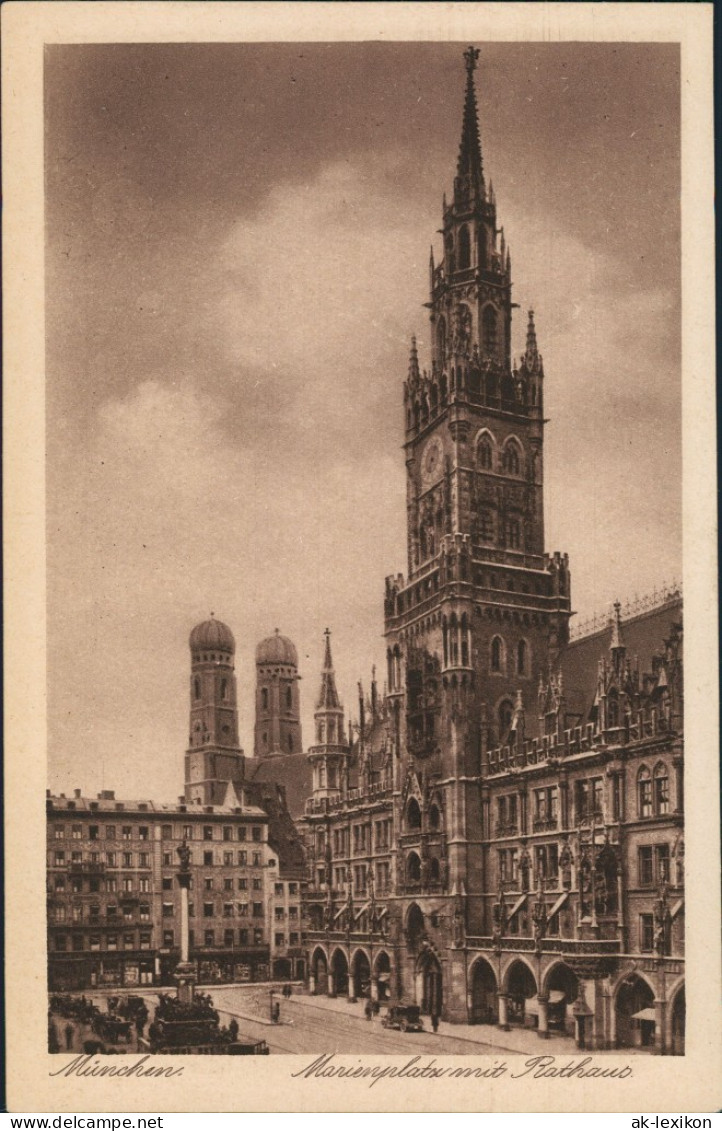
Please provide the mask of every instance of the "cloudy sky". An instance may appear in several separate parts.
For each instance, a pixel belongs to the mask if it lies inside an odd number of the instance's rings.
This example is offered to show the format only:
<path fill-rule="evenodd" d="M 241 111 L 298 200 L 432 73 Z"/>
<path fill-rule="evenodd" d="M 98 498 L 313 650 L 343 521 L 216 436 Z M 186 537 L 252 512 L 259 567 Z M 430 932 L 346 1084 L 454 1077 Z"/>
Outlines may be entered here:
<path fill-rule="evenodd" d="M 212 610 L 236 633 L 242 744 L 251 751 L 254 644 L 277 626 L 298 644 L 305 727 L 308 738 L 326 625 L 330 626 L 341 695 L 355 713 L 356 681 L 382 662 L 384 575 L 406 569 L 402 394 L 410 334 L 418 333 L 422 364 L 428 358 L 427 293 L 429 244 L 438 246 L 442 193 L 451 189 L 459 140 L 464 81 L 462 44 L 344 44 L 55 46 L 46 53 L 49 785 L 171 798 L 181 792 L 187 726 L 188 632 Z M 546 368 L 546 546 L 571 554 L 573 607 L 583 616 L 681 575 L 678 51 L 674 45 L 483 45 L 477 80 L 484 161 L 511 249 L 518 313 L 513 350 L 522 350 L 526 308 L 533 304 Z"/>

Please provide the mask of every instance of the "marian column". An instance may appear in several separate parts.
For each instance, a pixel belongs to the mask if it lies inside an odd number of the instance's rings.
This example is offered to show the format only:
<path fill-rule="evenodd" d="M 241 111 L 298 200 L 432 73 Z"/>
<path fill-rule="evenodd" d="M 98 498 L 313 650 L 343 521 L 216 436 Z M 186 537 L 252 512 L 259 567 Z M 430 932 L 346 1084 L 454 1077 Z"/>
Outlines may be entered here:
<path fill-rule="evenodd" d="M 182 845 L 177 850 L 180 860 L 178 878 L 181 894 L 181 960 L 176 969 L 175 977 L 178 987 L 177 995 L 180 1002 L 189 1003 L 193 1001 L 196 978 L 195 966 L 189 961 L 189 890 L 191 877 L 190 858 L 191 853 L 184 838 Z"/>

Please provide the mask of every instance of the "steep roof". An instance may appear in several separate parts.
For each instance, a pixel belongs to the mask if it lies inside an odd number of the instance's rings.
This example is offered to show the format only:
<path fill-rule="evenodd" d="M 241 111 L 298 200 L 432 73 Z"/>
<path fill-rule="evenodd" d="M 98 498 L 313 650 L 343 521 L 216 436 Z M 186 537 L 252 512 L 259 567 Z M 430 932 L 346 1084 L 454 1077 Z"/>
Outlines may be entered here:
<path fill-rule="evenodd" d="M 305 857 L 303 846 L 288 808 L 283 785 L 276 782 L 260 781 L 240 783 L 267 815 L 269 820 L 268 831 L 268 842 L 278 856 L 280 876 L 303 879 L 305 866 Z"/>
<path fill-rule="evenodd" d="M 287 806 L 292 818 L 297 819 L 303 815 L 306 800 L 312 793 L 312 769 L 305 754 L 296 753 L 260 759 L 246 758 L 245 768 L 250 782 L 281 784 L 285 792 Z"/>
<path fill-rule="evenodd" d="M 594 701 L 596 690 L 599 659 L 609 656 L 614 640 L 615 626 L 611 620 L 604 628 L 571 642 L 563 651 L 560 661 L 567 712 L 580 715 L 585 719 Z M 621 637 L 628 658 L 635 668 L 638 661 L 641 673 L 652 669 L 652 657 L 663 648 L 664 639 L 669 638 L 673 625 L 682 621 L 682 597 L 676 596 L 658 606 L 628 617 L 622 614 Z"/>

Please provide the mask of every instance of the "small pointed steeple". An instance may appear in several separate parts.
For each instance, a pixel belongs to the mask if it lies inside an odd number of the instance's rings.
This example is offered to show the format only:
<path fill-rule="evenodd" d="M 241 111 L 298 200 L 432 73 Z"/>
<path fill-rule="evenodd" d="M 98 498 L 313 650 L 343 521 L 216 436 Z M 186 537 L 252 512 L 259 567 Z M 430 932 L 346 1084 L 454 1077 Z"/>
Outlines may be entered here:
<path fill-rule="evenodd" d="M 479 135 L 479 115 L 476 109 L 476 91 L 474 87 L 474 73 L 479 55 L 479 48 L 468 48 L 464 53 L 464 60 L 466 64 L 466 94 L 464 100 L 464 114 L 462 124 L 462 139 L 458 151 L 458 162 L 456 168 L 456 196 L 460 191 L 463 196 L 475 199 L 484 198 L 484 181 L 481 160 L 481 141 Z"/>
<path fill-rule="evenodd" d="M 526 368 L 530 373 L 536 373 L 541 371 L 541 357 L 538 348 L 534 318 L 534 310 L 530 309 L 528 313 L 528 320 L 525 352 L 523 356 L 523 360 Z"/>
<path fill-rule="evenodd" d="M 330 710 L 339 710 L 341 706 L 335 683 L 335 676 L 331 654 L 330 635 L 330 629 L 325 629 L 325 651 L 324 664 L 322 672 L 321 688 L 316 709 L 317 711 Z"/>

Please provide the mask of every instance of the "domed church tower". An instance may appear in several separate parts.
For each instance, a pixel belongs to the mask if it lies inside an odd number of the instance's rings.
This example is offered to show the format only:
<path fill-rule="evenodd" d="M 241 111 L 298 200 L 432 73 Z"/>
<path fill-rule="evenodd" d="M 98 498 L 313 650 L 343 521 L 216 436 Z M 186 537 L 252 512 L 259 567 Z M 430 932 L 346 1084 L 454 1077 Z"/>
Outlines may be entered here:
<path fill-rule="evenodd" d="M 228 626 L 212 617 L 192 630 L 189 641 L 191 657 L 189 746 L 185 757 L 185 799 L 206 804 L 221 804 L 224 799 L 227 781 L 243 777 L 244 757 L 239 744 L 236 681 L 234 671 L 235 640 Z"/>
<path fill-rule="evenodd" d="M 257 758 L 263 758 L 273 755 L 302 753 L 302 745 L 298 681 L 299 681 L 297 652 L 293 643 L 276 629 L 274 635 L 262 641 L 256 648 L 256 716 L 254 736 L 254 753 Z"/>

